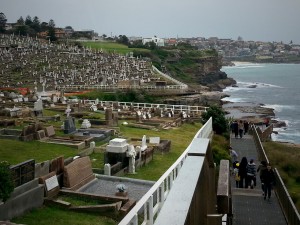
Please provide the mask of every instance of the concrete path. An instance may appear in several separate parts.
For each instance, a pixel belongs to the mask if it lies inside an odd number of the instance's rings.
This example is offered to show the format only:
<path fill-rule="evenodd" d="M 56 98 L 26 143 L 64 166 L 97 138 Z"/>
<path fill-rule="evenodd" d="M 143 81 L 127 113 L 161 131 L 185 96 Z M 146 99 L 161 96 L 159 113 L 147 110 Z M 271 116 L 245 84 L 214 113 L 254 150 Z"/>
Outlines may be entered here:
<path fill-rule="evenodd" d="M 279 202 L 273 190 L 270 200 L 264 200 L 262 193 L 261 184 L 258 174 L 257 179 L 257 186 L 253 189 L 239 188 L 235 188 L 235 181 L 232 175 L 232 192 L 233 214 L 233 225 L 283 225 L 287 224 L 279 203 Z M 232 135 L 231 140 L 231 145 L 234 150 L 238 153 L 239 157 L 239 162 L 244 155 L 248 160 L 248 161 L 253 158 L 257 166 L 260 164 L 254 141 L 251 135 L 246 135 L 242 138 L 235 139 Z"/>

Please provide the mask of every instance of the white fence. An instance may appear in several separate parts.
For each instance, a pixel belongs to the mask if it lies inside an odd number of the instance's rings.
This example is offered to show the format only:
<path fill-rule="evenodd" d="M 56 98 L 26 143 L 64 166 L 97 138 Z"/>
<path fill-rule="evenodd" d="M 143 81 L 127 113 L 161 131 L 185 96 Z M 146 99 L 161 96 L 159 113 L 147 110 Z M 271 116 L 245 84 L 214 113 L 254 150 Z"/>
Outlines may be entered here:
<path fill-rule="evenodd" d="M 173 78 L 168 75 L 163 73 L 160 71 L 154 66 L 152 66 L 152 69 L 159 74 L 167 79 L 172 81 L 178 85 L 176 86 L 180 86 L 180 89 L 187 89 L 188 87 L 189 86 Z"/>
<path fill-rule="evenodd" d="M 193 146 L 198 144 L 200 138 L 210 138 L 212 131 L 212 117 L 207 122 L 197 133 L 187 149 L 183 153 L 177 160 L 160 178 L 151 188 L 137 203 L 131 210 L 123 219 L 118 225 L 136 225 L 140 224 L 145 225 L 153 225 L 157 216 L 160 210 L 163 206 L 166 199 L 184 163 L 189 151 Z M 142 209 L 144 213 L 144 216 L 139 217 L 138 214 Z M 206 132 L 202 132 L 203 129 Z M 139 221 L 140 218 L 143 221 Z M 153 198 L 156 196 L 156 199 Z"/>
<path fill-rule="evenodd" d="M 120 90 L 133 89 L 137 89 L 156 90 L 179 90 L 186 89 L 181 85 L 168 85 L 164 86 L 146 85 L 65 85 L 63 86 L 58 86 L 58 89 L 67 90 L 87 90 L 92 89 L 111 90 L 117 90 L 122 89 Z"/>
<path fill-rule="evenodd" d="M 136 109 L 146 109 L 159 108 L 166 111 L 183 112 L 183 111 L 189 113 L 199 113 L 206 112 L 206 111 L 208 107 L 202 106 L 179 105 L 162 104 L 148 103 L 138 103 L 128 102 L 108 101 L 88 100 L 83 100 L 84 105 L 85 104 L 99 104 L 103 106 L 107 106 L 108 105 L 113 106 L 115 105 L 119 107 L 122 106 L 126 108 L 132 107 Z"/>

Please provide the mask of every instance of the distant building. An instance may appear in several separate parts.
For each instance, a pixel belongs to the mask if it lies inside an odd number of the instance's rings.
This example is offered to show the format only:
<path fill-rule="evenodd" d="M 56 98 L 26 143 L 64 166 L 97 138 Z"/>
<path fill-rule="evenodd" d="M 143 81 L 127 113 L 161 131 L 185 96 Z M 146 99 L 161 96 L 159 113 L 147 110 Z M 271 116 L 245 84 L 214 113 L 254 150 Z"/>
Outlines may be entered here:
<path fill-rule="evenodd" d="M 165 40 L 165 44 L 169 46 L 177 46 L 177 39 L 175 38 L 170 38 Z"/>
<path fill-rule="evenodd" d="M 60 28 L 55 28 L 55 34 L 56 38 L 64 38 L 66 37 L 66 33 L 65 33 L 64 29 Z M 48 34 L 48 31 L 42 31 L 44 32 L 39 32 L 37 35 L 38 37 L 43 38 L 47 38 Z"/>
<path fill-rule="evenodd" d="M 158 38 L 155 36 L 151 38 L 143 38 L 142 42 L 144 46 L 146 43 L 153 42 L 157 45 L 155 46 L 162 46 L 166 45 L 164 43 L 164 39 Z"/>

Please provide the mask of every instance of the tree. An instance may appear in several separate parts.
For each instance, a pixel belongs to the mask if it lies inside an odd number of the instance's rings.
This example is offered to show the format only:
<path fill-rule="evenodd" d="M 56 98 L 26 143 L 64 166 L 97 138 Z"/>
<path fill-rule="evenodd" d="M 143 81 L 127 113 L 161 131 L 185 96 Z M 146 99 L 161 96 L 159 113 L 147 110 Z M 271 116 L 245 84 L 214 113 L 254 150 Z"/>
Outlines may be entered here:
<path fill-rule="evenodd" d="M 215 106 L 211 106 L 206 112 L 201 115 L 203 121 L 201 122 L 205 123 L 210 119 L 208 118 L 212 117 L 213 129 L 216 133 L 217 134 L 222 134 L 227 132 L 228 130 L 228 125 L 227 121 L 225 117 L 225 113 L 222 109 L 222 108 Z"/>
<path fill-rule="evenodd" d="M 127 36 L 123 35 L 119 35 L 118 40 L 116 40 L 120 43 L 127 45 L 129 44 L 129 38 L 128 40 Z"/>
<path fill-rule="evenodd" d="M 41 28 L 40 25 L 40 21 L 38 17 L 36 15 L 33 19 L 31 26 L 31 28 L 35 30 L 36 32 L 40 32 Z"/>
<path fill-rule="evenodd" d="M 55 28 L 55 23 L 53 19 L 50 19 L 49 23 L 48 24 L 49 27 Z"/>
<path fill-rule="evenodd" d="M 5 27 L 7 20 L 5 14 L 1 12 L 0 15 L 0 33 L 4 33 L 5 31 Z"/>
<path fill-rule="evenodd" d="M 30 26 L 31 26 L 32 22 L 32 20 L 30 16 L 28 15 L 25 20 L 25 25 Z"/>
<path fill-rule="evenodd" d="M 27 26 L 23 24 L 24 25 L 19 25 L 15 26 L 15 28 L 14 32 L 20 35 L 25 36 L 28 34 L 28 26 Z"/>
<path fill-rule="evenodd" d="M 22 16 L 17 20 L 17 24 L 20 25 L 25 25 L 25 23 L 23 17 Z"/>
<path fill-rule="evenodd" d="M 0 200 L 2 200 L 4 202 L 9 198 L 11 194 L 14 189 L 14 184 L 13 184 L 11 172 L 9 166 L 10 166 L 8 162 L 4 161 L 3 161 L 1 162 L 0 163 Z"/>
<path fill-rule="evenodd" d="M 237 40 L 239 41 L 243 41 L 243 38 L 240 36 L 238 36 Z"/>
<path fill-rule="evenodd" d="M 47 31 L 49 26 L 48 27 L 48 23 L 44 22 L 43 21 L 40 25 L 40 31 Z"/>
<path fill-rule="evenodd" d="M 48 36 L 50 41 L 53 42 L 57 40 L 57 37 L 55 35 L 55 28 L 53 27 L 49 27 L 48 32 Z"/>

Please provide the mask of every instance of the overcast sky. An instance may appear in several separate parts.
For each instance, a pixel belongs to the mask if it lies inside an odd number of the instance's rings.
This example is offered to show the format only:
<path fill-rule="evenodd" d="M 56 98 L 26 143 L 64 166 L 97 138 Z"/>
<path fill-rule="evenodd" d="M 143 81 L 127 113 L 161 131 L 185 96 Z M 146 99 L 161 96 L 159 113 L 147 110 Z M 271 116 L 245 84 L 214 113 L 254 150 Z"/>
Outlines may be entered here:
<path fill-rule="evenodd" d="M 300 0 L 194 0 L 79 0 L 0 0 L 0 11 L 5 14 L 8 22 L 15 22 L 21 15 L 25 19 L 28 14 L 32 17 L 36 16 L 43 22 L 48 22 L 53 19 L 57 27 L 64 27 L 70 25 L 76 30 L 81 30 L 92 29 L 100 35 L 104 34 L 109 35 L 118 35 L 150 37 L 155 35 L 162 38 L 171 37 L 208 37 L 231 38 L 236 40 L 239 35 L 245 40 L 264 41 L 282 41 L 286 43 L 291 41 L 300 44 Z"/>

